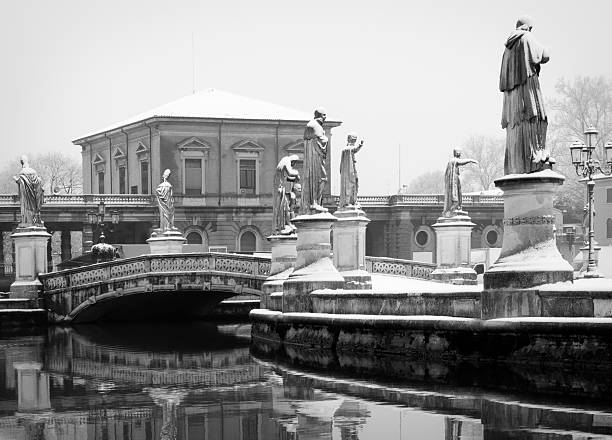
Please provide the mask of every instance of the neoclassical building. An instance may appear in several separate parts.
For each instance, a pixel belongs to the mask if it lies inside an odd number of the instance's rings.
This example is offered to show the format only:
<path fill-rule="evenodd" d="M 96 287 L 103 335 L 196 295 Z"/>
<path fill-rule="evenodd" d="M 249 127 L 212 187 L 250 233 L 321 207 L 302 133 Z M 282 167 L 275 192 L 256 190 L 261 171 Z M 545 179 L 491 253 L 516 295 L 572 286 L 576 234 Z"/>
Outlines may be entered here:
<path fill-rule="evenodd" d="M 202 244 L 207 251 L 209 247 L 230 251 L 252 252 L 270 250 L 266 238 L 271 232 L 272 187 L 275 168 L 280 158 L 288 154 L 303 155 L 303 136 L 305 123 L 314 115 L 212 89 L 190 95 L 74 140 L 74 144 L 82 147 L 84 194 L 153 194 L 164 170 L 171 169 L 169 181 L 173 185 L 176 205 L 175 225 L 184 232 L 189 244 Z M 156 213 L 145 210 L 122 218 L 115 232 L 115 240 L 124 243 L 143 243 L 157 223 Z M 325 126 L 327 137 L 332 137 L 331 129 L 340 125 L 340 121 L 326 121 Z"/>

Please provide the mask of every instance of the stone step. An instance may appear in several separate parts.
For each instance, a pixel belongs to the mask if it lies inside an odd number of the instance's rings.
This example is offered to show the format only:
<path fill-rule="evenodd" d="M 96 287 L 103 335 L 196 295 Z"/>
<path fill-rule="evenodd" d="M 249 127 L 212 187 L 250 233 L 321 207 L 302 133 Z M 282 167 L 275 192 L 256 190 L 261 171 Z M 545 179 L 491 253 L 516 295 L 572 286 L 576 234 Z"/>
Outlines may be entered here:
<path fill-rule="evenodd" d="M 0 311 L 10 309 L 31 309 L 31 300 L 24 298 L 11 299 L 7 298 L 0 298 Z"/>

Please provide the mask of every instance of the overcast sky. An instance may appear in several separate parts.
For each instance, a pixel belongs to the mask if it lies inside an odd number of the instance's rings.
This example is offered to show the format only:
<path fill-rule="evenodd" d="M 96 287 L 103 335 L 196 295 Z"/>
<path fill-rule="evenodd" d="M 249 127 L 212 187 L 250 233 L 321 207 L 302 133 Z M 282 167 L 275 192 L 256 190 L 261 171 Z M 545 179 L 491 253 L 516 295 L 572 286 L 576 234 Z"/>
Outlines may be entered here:
<path fill-rule="evenodd" d="M 367 141 L 358 158 L 361 194 L 396 193 L 398 186 L 398 148 L 401 144 L 401 183 L 427 170 L 443 169 L 453 147 L 461 145 L 472 134 L 504 135 L 499 124 L 502 96 L 498 89 L 499 67 L 505 41 L 520 14 L 533 16 L 535 37 L 551 51 L 551 61 L 543 67 L 540 78 L 545 96 L 552 96 L 557 79 L 585 75 L 612 75 L 612 21 L 612 1 L 494 1 L 490 0 L 384 1 L 288 1 L 104 0 L 3 1 L 0 17 L 0 46 L 2 58 L 0 73 L 0 150 L 4 156 L 61 149 L 80 158 L 79 147 L 71 145 L 71 139 L 192 93 L 192 32 L 195 44 L 196 90 L 211 87 L 311 112 L 316 105 L 326 106 L 329 118 L 342 120 L 344 124 L 333 132 L 333 190 L 337 193 L 339 153 L 347 131 L 355 131 Z"/>

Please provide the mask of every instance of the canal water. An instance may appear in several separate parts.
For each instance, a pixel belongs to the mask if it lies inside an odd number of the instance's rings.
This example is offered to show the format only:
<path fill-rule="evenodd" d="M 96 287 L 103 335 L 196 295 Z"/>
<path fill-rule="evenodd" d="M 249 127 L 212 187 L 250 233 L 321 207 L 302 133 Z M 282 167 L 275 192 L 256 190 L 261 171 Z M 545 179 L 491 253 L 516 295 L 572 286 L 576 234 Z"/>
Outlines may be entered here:
<path fill-rule="evenodd" d="M 591 401 L 583 397 L 579 400 L 539 393 L 515 395 L 493 389 L 412 382 L 410 377 L 392 382 L 344 372 L 310 368 L 252 354 L 249 325 L 197 323 L 141 324 L 131 325 L 84 326 L 77 328 L 52 328 L 38 335 L 4 337 L 0 342 L 0 440 L 136 440 L 161 439 L 212 440 L 359 439 L 363 440 L 412 439 L 565 439 L 612 438 L 612 405 L 601 399 Z"/>

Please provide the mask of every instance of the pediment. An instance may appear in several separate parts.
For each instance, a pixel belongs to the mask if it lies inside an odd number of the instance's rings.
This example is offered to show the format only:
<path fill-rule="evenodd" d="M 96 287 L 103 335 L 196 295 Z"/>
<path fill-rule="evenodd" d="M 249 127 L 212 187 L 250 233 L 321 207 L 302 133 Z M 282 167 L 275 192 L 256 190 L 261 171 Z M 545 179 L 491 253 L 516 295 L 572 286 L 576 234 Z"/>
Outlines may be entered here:
<path fill-rule="evenodd" d="M 116 147 L 113 153 L 112 157 L 116 160 L 125 158 L 125 154 L 123 150 L 119 147 Z"/>
<path fill-rule="evenodd" d="M 294 154 L 303 153 L 304 151 L 304 141 L 305 140 L 302 139 L 295 141 L 288 144 L 283 147 L 283 148 L 287 153 Z"/>
<path fill-rule="evenodd" d="M 202 151 L 203 150 L 208 151 L 211 147 L 207 142 L 200 139 L 196 137 L 191 137 L 184 140 L 177 144 L 177 148 L 180 150 L 198 150 Z"/>
<path fill-rule="evenodd" d="M 138 141 L 137 145 L 136 152 L 137 155 L 145 153 L 149 151 L 149 150 L 145 144 L 143 142 L 139 141 Z"/>
<path fill-rule="evenodd" d="M 236 152 L 244 152 L 259 153 L 264 152 L 265 148 L 256 142 L 252 140 L 243 140 L 234 144 L 231 148 Z"/>
<path fill-rule="evenodd" d="M 98 153 L 95 154 L 92 164 L 101 164 L 105 163 L 105 159 Z"/>

